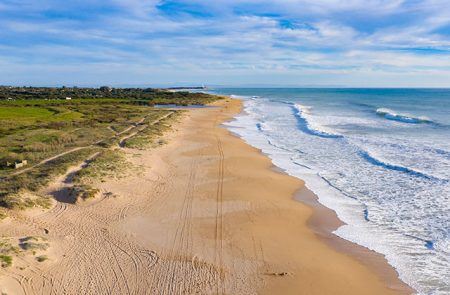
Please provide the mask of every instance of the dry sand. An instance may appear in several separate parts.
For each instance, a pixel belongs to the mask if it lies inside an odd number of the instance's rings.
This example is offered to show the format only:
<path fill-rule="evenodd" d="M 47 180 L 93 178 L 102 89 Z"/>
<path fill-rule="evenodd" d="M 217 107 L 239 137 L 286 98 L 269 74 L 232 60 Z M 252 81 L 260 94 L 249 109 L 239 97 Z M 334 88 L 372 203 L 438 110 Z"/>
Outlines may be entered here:
<path fill-rule="evenodd" d="M 191 110 L 177 126 L 178 130 L 169 134 L 169 144 L 159 148 L 141 151 L 126 150 L 130 160 L 140 169 L 121 179 L 113 179 L 97 184 L 104 196 L 95 200 L 79 204 L 59 202 L 49 211 L 18 215 L 0 224 L 0 234 L 13 237 L 39 235 L 47 237 L 52 246 L 48 253 L 50 260 L 39 263 L 28 257 L 17 259 L 12 267 L 0 271 L 0 289 L 9 294 L 394 294 L 411 292 L 406 286 L 396 279 L 395 272 L 379 257 L 371 258 L 367 251 L 357 256 L 346 250 L 352 246 L 335 243 L 325 229 L 332 229 L 336 220 L 318 218 L 327 214 L 294 200 L 293 196 L 306 200 L 311 198 L 302 181 L 273 170 L 270 160 L 219 125 L 240 111 L 241 105 L 239 101 L 229 99 L 216 104 L 221 107 Z M 68 186 L 63 176 L 48 188 L 46 192 L 55 193 Z M 365 259 L 379 261 L 375 264 L 363 263 Z M 331 220 L 321 227 L 317 220 Z"/>

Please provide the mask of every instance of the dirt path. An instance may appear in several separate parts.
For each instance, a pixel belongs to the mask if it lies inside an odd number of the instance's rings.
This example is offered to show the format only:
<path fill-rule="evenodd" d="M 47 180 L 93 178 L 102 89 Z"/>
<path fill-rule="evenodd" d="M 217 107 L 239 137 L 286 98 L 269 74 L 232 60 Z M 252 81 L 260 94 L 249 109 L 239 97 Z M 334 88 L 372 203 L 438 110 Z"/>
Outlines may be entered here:
<path fill-rule="evenodd" d="M 9 174 L 9 176 L 16 176 L 22 174 L 31 170 L 37 167 L 45 164 L 49 162 L 59 158 L 63 156 L 80 150 L 85 149 L 94 145 L 96 144 L 92 144 L 92 145 L 80 147 L 77 147 L 63 152 L 53 156 L 45 159 L 34 165 L 28 167 L 19 171 Z"/>
<path fill-rule="evenodd" d="M 31 166 L 9 174 L 9 176 L 16 176 L 24 173 L 49 162 L 57 159 L 65 155 L 84 149 L 95 146 L 108 139 L 103 139 L 86 146 L 78 147 L 65 151 L 51 157 L 45 159 L 36 164 Z M 145 120 L 146 116 L 142 117 L 137 123 L 133 123 L 131 126 L 109 138 L 110 139 L 130 131 L 131 130 L 139 127 Z M 119 144 L 122 148 L 125 140 L 135 135 L 143 129 L 143 128 L 126 136 L 121 139 Z M 173 111 L 157 119 L 150 123 L 150 125 L 153 125 L 173 114 Z"/>
<path fill-rule="evenodd" d="M 123 148 L 124 147 L 125 147 L 126 140 L 134 136 L 146 128 L 148 127 L 144 125 L 143 124 L 141 128 L 137 127 L 145 121 L 145 118 L 143 118 L 136 126 L 136 131 L 129 134 L 123 137 L 119 140 L 119 146 Z M 170 112 L 165 115 L 149 123 L 149 126 L 155 125 L 156 124 L 172 115 L 175 112 Z M 123 134 L 124 132 L 123 130 L 122 132 L 117 134 L 118 135 Z"/>

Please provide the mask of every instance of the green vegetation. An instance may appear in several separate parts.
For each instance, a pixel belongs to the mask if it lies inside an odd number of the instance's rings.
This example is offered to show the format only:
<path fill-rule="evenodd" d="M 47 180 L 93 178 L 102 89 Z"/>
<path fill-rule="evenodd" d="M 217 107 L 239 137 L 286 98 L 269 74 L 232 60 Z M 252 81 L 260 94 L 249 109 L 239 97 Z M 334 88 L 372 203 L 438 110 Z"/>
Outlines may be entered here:
<path fill-rule="evenodd" d="M 146 127 L 134 136 L 130 138 L 125 141 L 125 146 L 131 148 L 139 149 L 143 149 L 147 147 L 156 147 L 164 144 L 167 142 L 161 138 L 164 132 L 170 130 L 172 123 L 180 117 L 181 112 L 173 112 L 167 117 L 153 124 L 149 121 L 144 122 Z"/>
<path fill-rule="evenodd" d="M 10 239 L 5 238 L 1 238 L 3 239 L 0 239 L 0 263 L 1 267 L 8 267 L 12 265 L 13 257 L 10 255 L 19 253 L 19 248 L 12 245 L 10 241 Z"/>
<path fill-rule="evenodd" d="M 5 209 L 4 208 L 0 208 L 0 221 L 8 217 L 8 215 Z"/>
<path fill-rule="evenodd" d="M 65 173 L 69 166 L 75 163 L 83 161 L 96 151 L 96 148 L 88 148 L 76 152 L 67 154 L 23 173 L 22 174 L 5 177 L 0 183 L 0 206 L 10 209 L 24 209 L 38 206 L 47 208 L 51 203 L 47 196 L 41 196 L 35 193 L 40 188 L 48 184 L 50 180 L 58 175 Z"/>
<path fill-rule="evenodd" d="M 22 238 L 17 239 L 15 238 L 0 238 L 0 263 L 1 267 L 7 267 L 11 266 L 13 261 L 13 257 L 29 254 L 35 255 L 39 251 L 46 251 L 50 246 L 46 238 L 37 236 L 29 236 Z M 40 262 L 47 260 L 49 258 L 45 255 L 40 255 L 35 259 Z"/>
<path fill-rule="evenodd" d="M 48 244 L 46 239 L 41 237 L 31 236 L 30 236 L 23 238 L 19 239 L 19 247 L 24 250 L 27 251 L 32 250 L 35 254 L 35 251 L 39 250 L 44 251 L 48 249 L 49 248 L 49 244 Z"/>
<path fill-rule="evenodd" d="M 27 159 L 28 165 L 35 164 L 42 160 L 72 148 L 86 146 L 98 143 L 104 145 L 113 144 L 111 138 L 117 134 L 116 130 L 125 130 L 137 122 L 149 113 L 157 114 L 160 110 L 154 110 L 147 107 L 116 103 L 103 105 L 100 100 L 97 105 L 70 105 L 58 108 L 68 114 L 61 118 L 60 113 L 50 116 L 27 117 L 27 119 L 19 120 L 5 116 L 0 117 L 0 169 L 9 170 L 14 169 L 14 163 Z M 0 111 L 7 112 L 10 107 L 0 105 Z M 29 107 L 23 106 L 22 110 L 26 114 Z"/>
<path fill-rule="evenodd" d="M 44 255 L 39 255 L 41 256 L 37 256 L 36 259 L 38 262 L 43 262 L 47 260 L 48 260 L 48 256 Z"/>
<path fill-rule="evenodd" d="M 75 201 L 83 200 L 87 200 L 95 198 L 99 192 L 99 190 L 90 186 L 91 185 L 76 185 L 70 188 L 70 193 L 73 197 Z"/>
<path fill-rule="evenodd" d="M 69 189 L 74 200 L 86 200 L 94 198 L 99 194 L 99 190 L 91 186 L 96 181 L 103 181 L 107 178 L 118 178 L 122 177 L 129 166 L 129 162 L 126 160 L 124 152 L 117 150 L 104 150 L 94 158 L 88 162 L 86 166 L 75 174 L 72 180 L 75 185 Z"/>
<path fill-rule="evenodd" d="M 117 146 L 121 137 L 131 132 L 142 118 L 149 117 L 156 118 L 165 113 L 165 111 L 142 106 L 137 106 L 118 103 L 111 103 L 104 105 L 100 99 L 98 104 L 78 105 L 67 105 L 65 113 L 72 112 L 83 116 L 66 116 L 63 120 L 57 113 L 58 119 L 49 116 L 44 120 L 44 116 L 30 116 L 22 120 L 10 119 L 5 115 L 0 118 L 0 206 L 11 208 L 18 208 L 23 209 L 34 205 L 30 202 L 13 201 L 12 197 L 6 198 L 7 195 L 15 194 L 14 198 L 18 196 L 19 191 L 26 189 L 33 192 L 45 185 L 54 177 L 64 173 L 68 167 L 87 158 L 96 151 L 113 146 Z M 44 163 L 18 175 L 14 175 L 21 169 L 14 169 L 15 164 L 26 160 L 27 164 L 22 170 L 32 167 L 40 162 L 70 150 L 74 151 Z M 26 111 L 29 107 L 23 106 L 24 114 L 31 114 Z M 0 105 L 0 110 L 10 108 Z M 15 113 L 17 108 L 13 107 Z M 125 132 L 128 128 L 130 132 Z"/>
<path fill-rule="evenodd" d="M 104 150 L 97 156 L 88 163 L 86 167 L 78 172 L 73 178 L 73 182 L 77 184 L 84 184 L 91 183 L 95 180 L 103 181 L 107 177 L 115 177 L 117 178 L 123 175 L 124 172 L 129 165 L 125 157 L 124 151 L 116 150 Z"/>
<path fill-rule="evenodd" d="M 160 104 L 193 105 L 202 105 L 217 100 L 218 97 L 202 93 L 192 93 L 184 91 L 168 91 L 163 89 L 145 88 L 112 88 L 108 87 L 92 88 L 64 87 L 59 88 L 37 87 L 12 87 L 4 86 L 0 88 L 0 100 L 28 100 L 64 100 L 69 97 L 72 101 L 76 99 L 125 99 L 131 102 L 137 102 L 143 104 L 153 105 Z"/>
<path fill-rule="evenodd" d="M 3 267 L 3 268 L 11 266 L 12 264 L 13 259 L 12 256 L 6 255 L 0 255 L 0 259 L 1 267 Z"/>
<path fill-rule="evenodd" d="M 106 87 L 98 88 L 43 88 L 21 87 L 0 87 L 0 207 L 11 209 L 24 209 L 34 207 L 46 208 L 51 205 L 51 200 L 47 197 L 35 193 L 57 176 L 65 173 L 70 166 L 83 161 L 96 153 L 101 153 L 74 177 L 77 185 L 73 189 L 75 194 L 83 199 L 93 197 L 97 192 L 89 185 L 93 179 L 102 179 L 113 176 L 117 177 L 128 165 L 119 151 L 114 151 L 109 148 L 121 146 L 140 148 L 164 144 L 158 137 L 170 127 L 170 121 L 177 117 L 181 111 L 171 111 L 164 109 L 150 107 L 156 104 L 175 104 L 179 105 L 204 104 L 214 101 L 218 97 L 205 94 L 182 92 L 172 92 L 155 89 L 114 89 Z M 0 219 L 6 216 L 3 209 L 0 213 Z M 157 121 L 169 113 L 170 117 Z"/>
<path fill-rule="evenodd" d="M 23 210 L 29 208 L 37 207 L 46 208 L 50 208 L 51 204 L 51 199 L 47 196 L 42 196 L 30 193 L 24 190 L 20 190 L 20 191 L 5 195 L 4 197 L 0 199 L 0 205 L 6 208 L 11 209 L 16 209 Z"/>

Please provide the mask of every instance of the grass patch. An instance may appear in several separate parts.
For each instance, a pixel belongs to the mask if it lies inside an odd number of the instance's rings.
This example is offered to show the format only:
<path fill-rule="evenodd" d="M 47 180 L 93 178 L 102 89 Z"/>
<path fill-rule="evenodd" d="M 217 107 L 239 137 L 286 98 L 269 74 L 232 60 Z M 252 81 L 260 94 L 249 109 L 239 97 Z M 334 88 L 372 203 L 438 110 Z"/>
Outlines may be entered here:
<path fill-rule="evenodd" d="M 0 200 L 0 206 L 10 209 L 16 209 L 23 210 L 29 208 L 33 208 L 38 207 L 47 209 L 51 207 L 52 202 L 50 197 L 46 196 L 41 196 L 22 189 L 17 192 L 5 195 Z"/>
<path fill-rule="evenodd" d="M 19 239 L 19 247 L 24 250 L 27 251 L 34 251 L 34 252 L 39 250 L 44 251 L 48 249 L 50 245 L 47 243 L 45 238 L 33 236 L 23 238 Z"/>
<path fill-rule="evenodd" d="M 20 252 L 19 248 L 17 247 L 12 245 L 9 239 L 4 238 L 0 240 L 0 265 L 3 267 L 8 267 L 12 265 L 12 263 L 13 259 L 12 254 L 16 254 Z"/>
<path fill-rule="evenodd" d="M 99 155 L 89 162 L 87 166 L 76 174 L 73 179 L 74 183 L 79 184 L 90 184 L 97 180 L 103 181 L 107 178 L 119 178 L 123 176 L 125 172 L 130 166 L 130 164 L 127 160 L 123 151 L 117 150 L 103 150 Z"/>
<path fill-rule="evenodd" d="M 12 256 L 6 255 L 0 255 L 0 263 L 3 268 L 10 267 L 12 264 L 13 260 Z"/>
<path fill-rule="evenodd" d="M 0 209 L 0 221 L 8 217 L 7 211 L 5 209 L 1 208 Z"/>
<path fill-rule="evenodd" d="M 166 144 L 166 140 L 160 138 L 166 132 L 171 129 L 173 123 L 181 116 L 182 112 L 178 111 L 156 123 L 152 125 L 152 121 L 146 121 L 146 127 L 134 136 L 126 140 L 125 147 L 139 149 L 144 149 L 150 147 L 157 147 Z"/>
<path fill-rule="evenodd" d="M 70 193 L 76 201 L 77 200 L 86 200 L 95 198 L 100 191 L 98 189 L 94 188 L 89 185 L 76 185 L 70 188 Z"/>
<path fill-rule="evenodd" d="M 4 238 L 0 239 L 0 265 L 3 267 L 7 267 L 11 266 L 14 257 L 21 256 L 29 254 L 36 255 L 37 252 L 42 251 L 46 251 L 50 246 L 46 238 L 38 236 L 28 236 L 17 240 L 12 238 Z M 48 259 L 46 255 L 41 255 L 35 258 L 40 262 L 44 261 Z M 11 242 L 13 240 L 14 240 L 15 247 Z"/>
<path fill-rule="evenodd" d="M 55 113 L 48 109 L 40 107 L 28 107 L 26 108 L 14 106 L 8 107 L 10 106 L 0 106 L 0 120 L 12 120 L 10 119 L 19 120 L 33 121 L 40 120 L 44 120 L 52 117 Z"/>

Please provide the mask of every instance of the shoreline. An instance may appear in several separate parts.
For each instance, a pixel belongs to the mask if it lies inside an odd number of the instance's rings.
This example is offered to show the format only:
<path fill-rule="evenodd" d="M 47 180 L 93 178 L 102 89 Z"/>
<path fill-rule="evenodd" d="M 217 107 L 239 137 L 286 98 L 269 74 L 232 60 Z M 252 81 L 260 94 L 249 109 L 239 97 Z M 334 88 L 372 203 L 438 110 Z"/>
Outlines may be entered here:
<path fill-rule="evenodd" d="M 334 249 L 339 252 L 349 255 L 368 267 L 376 273 L 388 286 L 405 294 L 415 294 L 416 292 L 413 288 L 401 280 L 397 271 L 393 266 L 389 264 L 384 255 L 348 240 L 340 237 L 333 233 L 337 229 L 346 223 L 339 219 L 336 213 L 333 209 L 327 207 L 319 202 L 318 197 L 311 191 L 305 187 L 308 192 L 298 193 L 293 197 L 297 200 L 313 208 L 313 214 L 306 224 L 315 232 L 319 239 L 329 245 Z"/>
<path fill-rule="evenodd" d="M 226 98 L 212 104 L 214 108 L 191 109 L 174 124 L 172 131 L 163 136 L 168 143 L 157 148 L 139 149 L 123 149 L 132 169 L 123 177 L 112 177 L 94 184 L 104 196 L 77 204 L 58 202 L 52 209 L 12 219 L 0 225 L 0 234 L 11 237 L 44 236 L 51 247 L 49 258 L 44 262 L 36 262 L 32 256 L 6 269 L 0 269 L 0 290 L 16 294 L 53 293 L 79 294 L 84 292 L 118 294 L 141 294 L 147 292 L 158 294 L 346 294 L 403 294 L 407 292 L 390 286 L 371 268 L 347 253 L 337 251 L 320 238 L 309 223 L 315 213 L 313 208 L 293 198 L 304 187 L 304 181 L 276 170 L 269 158 L 224 127 L 222 123 L 233 119 L 242 109 L 242 101 Z M 66 185 L 63 176 L 56 186 Z M 28 280 L 16 280 L 23 276 Z"/>
<path fill-rule="evenodd" d="M 351 256 L 374 271 L 390 288 L 397 290 L 402 294 L 415 294 L 416 292 L 413 288 L 401 280 L 397 271 L 393 266 L 389 264 L 384 255 L 336 235 L 334 231 L 345 224 L 337 215 L 333 209 L 327 207 L 320 202 L 318 196 L 307 187 L 307 183 L 303 180 L 297 177 L 289 175 L 285 170 L 273 164 L 269 154 L 264 153 L 261 149 L 255 147 L 263 156 L 268 158 L 272 164 L 271 170 L 281 174 L 301 180 L 305 184 L 294 193 L 293 199 L 313 209 L 313 213 L 307 221 L 308 227 L 315 233 L 318 238 L 338 252 Z M 229 131 L 231 135 L 243 140 L 246 144 L 250 145 L 239 135 L 230 130 L 226 126 L 222 126 Z M 228 98 L 240 101 L 243 105 L 243 99 L 230 97 Z M 238 116 L 246 112 L 242 107 L 241 112 L 235 115 Z M 236 120 L 234 117 L 227 121 Z"/>

